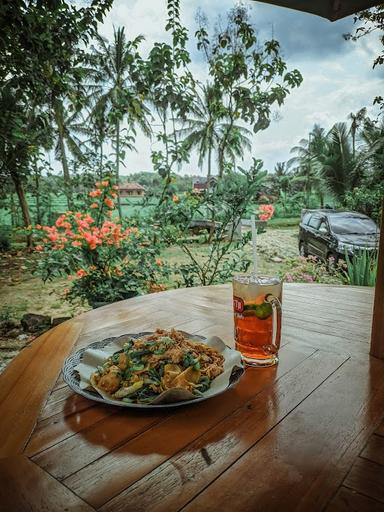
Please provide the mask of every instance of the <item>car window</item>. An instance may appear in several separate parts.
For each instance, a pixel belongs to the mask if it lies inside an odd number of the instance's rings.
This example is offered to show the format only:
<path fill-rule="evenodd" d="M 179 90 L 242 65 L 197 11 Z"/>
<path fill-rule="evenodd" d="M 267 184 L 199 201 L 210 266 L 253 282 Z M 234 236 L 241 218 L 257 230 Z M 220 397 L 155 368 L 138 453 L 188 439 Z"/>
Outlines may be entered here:
<path fill-rule="evenodd" d="M 344 216 L 330 216 L 330 223 L 332 231 L 336 234 L 342 235 L 355 234 L 375 234 L 379 231 L 377 226 L 374 221 L 367 217 L 362 217 L 350 215 Z"/>
<path fill-rule="evenodd" d="M 308 212 L 304 214 L 302 219 L 302 223 L 305 225 L 307 225 L 308 224 L 311 217 L 311 214 Z"/>
<path fill-rule="evenodd" d="M 318 229 L 321 219 L 319 216 L 313 215 L 309 221 L 308 225 L 312 228 L 317 229 Z"/>
<path fill-rule="evenodd" d="M 325 234 L 329 233 L 328 225 L 325 219 L 322 219 L 318 229 L 321 233 Z"/>

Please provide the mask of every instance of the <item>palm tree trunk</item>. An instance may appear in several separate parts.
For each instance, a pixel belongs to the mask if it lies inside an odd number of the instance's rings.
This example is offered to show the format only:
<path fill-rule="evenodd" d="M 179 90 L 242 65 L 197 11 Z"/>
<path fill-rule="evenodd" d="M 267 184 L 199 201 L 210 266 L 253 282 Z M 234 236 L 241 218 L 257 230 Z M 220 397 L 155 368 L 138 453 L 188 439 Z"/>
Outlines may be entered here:
<path fill-rule="evenodd" d="M 212 149 L 212 145 L 210 140 L 209 144 L 208 155 L 208 172 L 207 177 L 209 178 L 211 175 L 211 171 Z"/>
<path fill-rule="evenodd" d="M 100 155 L 99 172 L 99 179 L 102 179 L 103 177 L 103 141 L 101 138 L 100 145 Z"/>
<path fill-rule="evenodd" d="M 18 197 L 22 213 L 24 225 L 27 228 L 32 224 L 31 219 L 29 208 L 26 197 L 25 192 L 21 180 L 17 174 L 12 174 L 12 178 L 14 183 L 16 192 Z M 26 238 L 27 247 L 31 249 L 33 245 L 32 242 L 32 234 L 28 234 Z"/>
<path fill-rule="evenodd" d="M 218 157 L 219 171 L 219 175 L 220 179 L 223 175 L 224 169 L 224 148 L 222 143 L 220 143 L 218 150 Z"/>
<path fill-rule="evenodd" d="M 352 149 L 353 159 L 355 159 L 355 142 L 356 134 L 356 130 L 354 127 L 352 130 L 351 128 L 352 140 Z"/>
<path fill-rule="evenodd" d="M 120 122 L 116 120 L 116 167 L 115 171 L 116 175 L 116 185 L 119 186 L 119 175 L 120 153 Z M 119 218 L 122 219 L 122 211 L 121 207 L 120 194 L 118 194 L 117 197 L 117 202 L 118 208 Z"/>
<path fill-rule="evenodd" d="M 72 198 L 71 181 L 68 163 L 65 146 L 64 126 L 63 119 L 62 110 L 62 106 L 56 101 L 54 101 L 54 109 L 55 119 L 58 131 L 58 140 L 61 160 L 63 171 L 65 193 L 67 200 L 68 209 L 71 210 L 73 202 L 72 203 Z"/>

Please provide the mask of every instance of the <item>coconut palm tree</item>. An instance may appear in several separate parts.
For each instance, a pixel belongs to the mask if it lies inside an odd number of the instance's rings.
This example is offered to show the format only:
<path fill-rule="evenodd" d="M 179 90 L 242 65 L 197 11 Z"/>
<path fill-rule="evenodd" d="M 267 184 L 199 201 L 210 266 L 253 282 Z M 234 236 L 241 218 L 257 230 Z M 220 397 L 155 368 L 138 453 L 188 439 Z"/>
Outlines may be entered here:
<path fill-rule="evenodd" d="M 114 41 L 110 45 L 106 39 L 98 35 L 96 39 L 97 47 L 93 49 L 94 81 L 93 89 L 96 98 L 91 114 L 99 118 L 106 116 L 112 127 L 115 152 L 115 177 L 117 184 L 119 183 L 120 163 L 122 156 L 122 147 L 127 145 L 132 149 L 132 144 L 127 144 L 128 139 L 132 142 L 132 137 L 135 133 L 134 126 L 138 125 L 147 135 L 150 131 L 146 116 L 149 112 L 144 103 L 142 93 L 138 84 L 142 78 L 140 72 L 141 59 L 137 51 L 138 47 L 143 40 L 143 36 L 139 36 L 132 41 L 126 41 L 124 26 L 114 30 Z M 129 138 L 122 140 L 123 125 L 126 121 Z M 118 210 L 121 218 L 121 209 L 120 198 L 118 195 Z"/>
<path fill-rule="evenodd" d="M 305 206 L 308 207 L 310 196 L 313 190 L 318 194 L 322 208 L 324 201 L 325 186 L 319 163 L 321 156 L 321 152 L 325 146 L 325 141 L 323 141 L 323 129 L 316 124 L 313 129 L 309 134 L 309 138 L 300 140 L 298 145 L 292 148 L 290 152 L 297 155 L 288 161 L 288 168 L 292 170 L 294 174 L 293 180 L 302 184 L 305 198 Z"/>
<path fill-rule="evenodd" d="M 220 127 L 220 139 L 217 156 L 220 178 L 223 174 L 225 161 L 227 158 L 232 164 L 234 168 L 235 166 L 236 157 L 241 159 L 244 157 L 245 151 L 251 151 L 252 146 L 250 138 L 252 136 L 252 132 L 246 128 L 231 122 L 229 123 L 222 123 Z"/>
<path fill-rule="evenodd" d="M 197 149 L 199 157 L 198 162 L 199 167 L 202 168 L 205 158 L 207 158 L 207 174 L 210 178 L 212 171 L 212 159 L 213 151 L 217 150 L 218 145 L 220 138 L 220 125 L 221 119 L 220 104 L 220 92 L 212 85 L 208 83 L 202 86 L 202 93 L 196 95 L 196 100 L 191 110 L 191 117 L 184 122 L 184 126 L 176 132 L 180 138 L 184 138 L 183 143 L 187 149 Z"/>
<path fill-rule="evenodd" d="M 359 138 L 361 142 L 359 157 L 366 163 L 368 163 L 368 168 L 367 172 L 368 176 L 378 183 L 384 180 L 384 121 L 382 118 L 381 123 L 374 122 L 366 118 L 363 128 L 359 134 Z"/>
<path fill-rule="evenodd" d="M 55 156 L 61 163 L 63 171 L 64 183 L 65 191 L 67 199 L 68 209 L 73 209 L 71 179 L 68 161 L 68 153 L 72 154 L 75 160 L 83 160 L 83 153 L 81 149 L 82 141 L 80 135 L 84 134 L 83 121 L 81 113 L 77 112 L 72 113 L 62 99 L 55 98 L 52 105 L 53 113 L 53 137 L 55 141 Z"/>
<path fill-rule="evenodd" d="M 217 86 L 208 83 L 202 86 L 201 94 L 197 94 L 195 103 L 191 109 L 191 117 L 184 122 L 182 128 L 177 131 L 179 138 L 185 137 L 183 141 L 187 149 L 197 148 L 199 157 L 198 164 L 201 169 L 206 158 L 207 160 L 207 177 L 211 176 L 213 155 L 216 151 L 219 170 L 219 176 L 223 174 L 224 159 L 228 158 L 234 166 L 237 158 L 243 158 L 245 150 L 251 150 L 250 136 L 253 134 L 246 128 L 236 124 L 227 122 L 223 114 L 222 93 Z"/>
<path fill-rule="evenodd" d="M 346 193 L 359 183 L 360 175 L 359 167 L 353 155 L 353 150 L 349 135 L 349 130 L 346 123 L 336 123 L 331 129 L 327 137 L 327 144 L 324 152 L 320 159 L 321 173 L 329 189 L 340 202 L 343 202 Z"/>
<path fill-rule="evenodd" d="M 356 142 L 356 134 L 358 129 L 361 125 L 366 117 L 367 110 L 364 106 L 364 108 L 360 109 L 356 114 L 350 113 L 348 117 L 352 122 L 351 121 L 350 131 L 352 138 L 352 152 L 353 158 L 355 158 Z"/>
<path fill-rule="evenodd" d="M 287 167 L 286 162 L 277 162 L 275 166 L 273 174 L 271 176 L 271 181 L 276 190 L 280 193 L 287 194 L 290 189 L 291 181 L 292 176 L 290 174 Z"/>

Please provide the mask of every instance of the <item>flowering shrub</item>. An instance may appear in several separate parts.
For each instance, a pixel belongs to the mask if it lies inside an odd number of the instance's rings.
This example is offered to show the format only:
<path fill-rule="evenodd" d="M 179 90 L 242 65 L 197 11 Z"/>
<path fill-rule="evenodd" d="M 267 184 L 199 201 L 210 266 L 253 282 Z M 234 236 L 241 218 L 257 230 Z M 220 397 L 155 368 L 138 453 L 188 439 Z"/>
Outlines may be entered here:
<path fill-rule="evenodd" d="M 313 256 L 309 256 L 306 258 L 302 256 L 288 259 L 284 270 L 281 274 L 281 276 L 285 282 L 299 282 L 331 284 L 345 284 L 345 278 L 341 266 L 336 268 L 332 274 L 328 272 L 326 266 Z"/>
<path fill-rule="evenodd" d="M 87 300 L 92 305 L 97 302 L 112 302 L 154 289 L 159 277 L 168 273 L 168 269 L 159 258 L 160 246 L 152 243 L 151 236 L 146 227 L 137 228 L 113 218 L 115 206 L 114 200 L 117 196 L 116 187 L 111 184 L 110 180 L 105 180 L 96 183 L 96 188 L 89 193 L 89 213 L 73 212 L 69 211 L 59 216 L 53 226 L 44 226 L 36 225 L 34 230 L 39 242 L 34 249 L 43 255 L 39 263 L 39 272 L 44 280 L 67 274 L 71 286 L 67 291 L 67 298 L 71 299 L 79 297 Z"/>

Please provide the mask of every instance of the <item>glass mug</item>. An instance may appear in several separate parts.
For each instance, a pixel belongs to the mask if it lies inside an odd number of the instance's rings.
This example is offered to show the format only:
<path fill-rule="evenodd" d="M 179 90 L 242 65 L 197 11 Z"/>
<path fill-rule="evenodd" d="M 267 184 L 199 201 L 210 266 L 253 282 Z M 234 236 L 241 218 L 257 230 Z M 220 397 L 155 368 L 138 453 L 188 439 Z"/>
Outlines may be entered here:
<path fill-rule="evenodd" d="M 249 273 L 236 275 L 233 278 L 233 300 L 235 335 L 235 347 L 241 353 L 246 364 L 257 367 L 272 366 L 278 362 L 278 351 L 280 346 L 281 328 L 282 281 L 277 277 L 266 276 Z"/>

